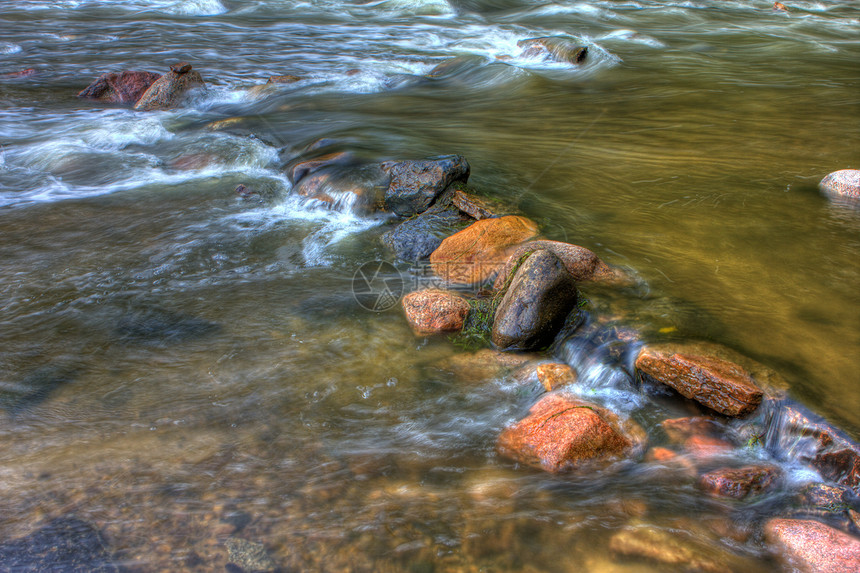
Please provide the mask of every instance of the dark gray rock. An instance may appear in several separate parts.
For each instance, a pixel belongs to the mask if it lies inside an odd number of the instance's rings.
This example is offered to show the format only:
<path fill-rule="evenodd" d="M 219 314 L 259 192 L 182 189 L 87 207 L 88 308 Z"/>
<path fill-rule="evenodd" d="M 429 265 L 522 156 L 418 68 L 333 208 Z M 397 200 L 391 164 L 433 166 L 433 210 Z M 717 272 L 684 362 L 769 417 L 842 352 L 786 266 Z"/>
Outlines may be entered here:
<path fill-rule="evenodd" d="M 393 251 L 397 258 L 407 261 L 417 261 L 425 259 L 439 246 L 444 238 L 464 228 L 472 221 L 468 218 L 463 216 L 457 208 L 452 206 L 433 206 L 422 214 L 405 221 L 381 237 L 382 242 Z"/>
<path fill-rule="evenodd" d="M 411 216 L 426 211 L 440 195 L 454 182 L 467 180 L 470 173 L 470 167 L 465 157 L 453 155 L 420 160 L 412 160 L 383 163 L 383 169 L 388 171 L 391 178 L 385 197 L 385 208 L 401 216 Z"/>
<path fill-rule="evenodd" d="M 27 572 L 36 571 L 74 573 L 119 573 L 120 569 L 115 563 L 99 530 L 93 526 L 75 517 L 60 517 L 26 537 L 0 544 L 0 572 Z"/>
<path fill-rule="evenodd" d="M 567 317 L 576 306 L 578 297 L 574 279 L 557 256 L 546 250 L 539 250 L 527 256 L 516 272 L 496 311 L 492 333 L 492 342 L 501 349 L 533 350 L 548 345 L 563 325 Z"/>

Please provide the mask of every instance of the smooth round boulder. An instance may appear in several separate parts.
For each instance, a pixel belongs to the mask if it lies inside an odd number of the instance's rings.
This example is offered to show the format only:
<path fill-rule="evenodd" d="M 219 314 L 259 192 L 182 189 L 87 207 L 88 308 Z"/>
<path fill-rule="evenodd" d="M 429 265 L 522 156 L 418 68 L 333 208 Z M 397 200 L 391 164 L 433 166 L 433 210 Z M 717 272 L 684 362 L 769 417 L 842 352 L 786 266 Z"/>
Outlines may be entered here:
<path fill-rule="evenodd" d="M 455 181 L 466 181 L 470 173 L 470 166 L 465 157 L 453 155 L 420 160 L 413 160 L 383 163 L 383 167 L 391 176 L 389 187 L 385 195 L 385 208 L 401 216 L 408 217 L 425 211 Z"/>
<path fill-rule="evenodd" d="M 847 198 L 855 200 L 860 200 L 860 170 L 856 169 L 844 169 L 830 173 L 819 183 L 819 187 L 823 192 L 832 197 Z"/>
<path fill-rule="evenodd" d="M 509 279 L 511 271 L 515 268 L 518 261 L 526 253 L 542 249 L 550 251 L 560 259 L 576 282 L 592 281 L 596 282 L 617 283 L 623 280 L 623 276 L 601 260 L 595 253 L 583 247 L 563 242 L 544 240 L 538 240 L 524 243 L 512 251 L 508 260 L 499 272 L 494 285 L 494 289 L 501 289 Z"/>
<path fill-rule="evenodd" d="M 492 331 L 492 342 L 501 349 L 533 350 L 541 348 L 552 342 L 567 317 L 577 304 L 577 291 L 575 281 L 559 259 L 551 251 L 539 250 L 527 257 L 516 272 L 496 311 Z"/>
<path fill-rule="evenodd" d="M 764 527 L 765 538 L 780 560 L 791 569 L 807 573 L 855 573 L 860 570 L 860 539 L 854 537 L 821 523 L 809 520 L 783 519 L 771 519 Z"/>

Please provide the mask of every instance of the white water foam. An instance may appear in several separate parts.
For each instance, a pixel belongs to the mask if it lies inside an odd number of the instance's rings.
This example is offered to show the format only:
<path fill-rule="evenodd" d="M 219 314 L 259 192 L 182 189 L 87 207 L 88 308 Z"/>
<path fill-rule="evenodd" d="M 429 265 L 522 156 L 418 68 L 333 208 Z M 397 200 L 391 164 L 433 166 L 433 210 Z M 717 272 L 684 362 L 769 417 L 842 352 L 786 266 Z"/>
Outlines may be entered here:
<path fill-rule="evenodd" d="M 13 54 L 18 53 L 22 51 L 22 47 L 16 44 L 5 42 L 0 42 L 0 54 Z"/>

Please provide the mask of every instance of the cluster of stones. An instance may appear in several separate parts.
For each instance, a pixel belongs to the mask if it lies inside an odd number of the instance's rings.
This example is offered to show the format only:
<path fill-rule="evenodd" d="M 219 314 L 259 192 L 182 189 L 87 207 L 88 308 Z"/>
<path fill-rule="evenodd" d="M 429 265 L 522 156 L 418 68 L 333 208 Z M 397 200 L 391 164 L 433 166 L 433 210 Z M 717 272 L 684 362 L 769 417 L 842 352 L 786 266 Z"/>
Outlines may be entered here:
<path fill-rule="evenodd" d="M 439 284 L 409 293 L 401 300 L 406 319 L 417 336 L 461 332 L 478 297 L 491 295 L 491 348 L 464 357 L 452 367 L 477 378 L 512 373 L 515 379 L 538 380 L 547 393 L 540 397 L 525 417 L 502 429 L 495 446 L 500 456 L 552 473 L 578 471 L 641 457 L 691 473 L 705 494 L 724 499 L 743 499 L 773 491 L 783 480 L 782 469 L 773 463 L 733 466 L 729 454 L 741 440 L 728 422 L 765 416 L 764 427 L 780 429 L 770 438 L 791 443 L 765 445 L 804 461 L 843 491 L 855 496 L 860 482 L 860 448 L 825 424 L 816 422 L 776 393 L 767 396 L 758 382 L 768 385 L 771 375 L 754 362 L 709 344 L 642 344 L 634 362 L 634 374 L 644 392 L 649 387 L 669 388 L 680 398 L 696 404 L 703 415 L 666 420 L 661 425 L 671 447 L 647 447 L 647 434 L 640 426 L 597 404 L 573 396 L 562 388 L 576 382 L 577 374 L 571 367 L 534 354 L 549 347 L 577 308 L 580 283 L 629 284 L 626 275 L 581 246 L 541 239 L 538 225 L 503 203 L 476 194 L 466 183 L 471 169 L 463 156 L 449 156 L 375 164 L 359 164 L 349 153 L 339 152 L 294 161 L 288 170 L 299 194 L 331 204 L 341 203 L 346 195 L 354 195 L 362 210 L 385 210 L 404 218 L 381 238 L 399 260 L 427 264 Z M 767 540 L 791 563 L 816 570 L 847 571 L 844 564 L 857 562 L 860 540 L 818 521 L 803 517 L 771 519 L 764 529 Z M 637 529 L 621 532 L 613 542 L 619 554 L 645 556 L 641 537 L 651 535 Z M 814 544 L 823 544 L 825 551 L 812 551 Z"/>
<path fill-rule="evenodd" d="M 205 82 L 199 73 L 189 63 L 181 62 L 170 66 L 169 72 L 162 74 L 144 71 L 124 71 L 119 73 L 113 72 L 102 74 L 77 95 L 81 98 L 111 103 L 131 105 L 137 110 L 146 111 L 174 109 L 183 102 L 192 88 L 205 87 Z"/>

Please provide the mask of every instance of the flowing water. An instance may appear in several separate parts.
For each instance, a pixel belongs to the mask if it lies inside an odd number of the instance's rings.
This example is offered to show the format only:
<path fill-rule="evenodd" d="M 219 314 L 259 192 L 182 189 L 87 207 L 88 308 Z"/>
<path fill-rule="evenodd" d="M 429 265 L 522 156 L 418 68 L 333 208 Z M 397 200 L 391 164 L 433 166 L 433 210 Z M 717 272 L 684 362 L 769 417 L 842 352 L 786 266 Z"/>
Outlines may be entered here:
<path fill-rule="evenodd" d="M 769 0 L 608 1 L 437 0 L 4 0 L 0 5 L 0 74 L 34 67 L 35 76 L 0 79 L 0 360 L 3 410 L 0 414 L 0 541 L 24 536 L 54 517 L 72 514 L 99 527 L 120 563 L 138 571 L 225 570 L 229 538 L 260 542 L 284 571 L 657 571 L 659 566 L 613 559 L 607 540 L 630 523 L 651 524 L 693 539 L 703 553 L 744 572 L 774 567 L 758 536 L 729 535 L 776 511 L 799 485 L 821 478 L 787 461 L 787 484 L 770 496 L 739 504 L 705 500 L 688 474 L 644 461 L 611 472 L 555 477 L 512 464 L 493 452 L 498 432 L 537 399 L 536 385 L 503 377 L 464 381 L 437 366 L 461 350 L 445 339 L 415 339 L 399 311 L 368 312 L 355 303 L 351 288 L 354 272 L 365 261 L 392 259 L 378 239 L 393 221 L 301 203 L 292 193 L 282 165 L 320 137 L 371 161 L 460 153 L 470 160 L 474 187 L 518 205 L 551 238 L 580 244 L 636 277 L 636 285 L 617 290 L 584 287 L 588 323 L 556 353 L 579 369 L 576 391 L 638 421 L 660 443 L 659 420 L 685 414 L 684 407 L 638 394 L 614 346 L 600 337 L 601 319 L 636 328 L 646 340 L 705 340 L 725 345 L 780 372 L 791 396 L 856 438 L 860 435 L 860 210 L 824 199 L 815 186 L 828 171 L 860 166 L 860 7 L 852 1 L 787 1 L 789 12 L 772 10 Z M 192 62 L 210 86 L 178 110 L 146 113 L 76 99 L 74 95 L 102 72 L 139 69 L 161 72 L 180 59 Z M 569 36 L 590 48 L 581 67 L 522 56 L 516 41 L 553 34 Z M 252 88 L 281 73 L 303 79 L 261 95 Z M 751 447 L 732 454 L 734 463 L 761 459 L 765 453 Z M 247 201 L 233 193 L 240 182 L 259 193 Z M 432 68 L 455 56 L 457 63 L 427 77 Z"/>

